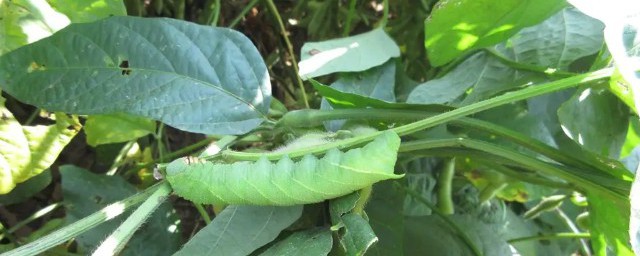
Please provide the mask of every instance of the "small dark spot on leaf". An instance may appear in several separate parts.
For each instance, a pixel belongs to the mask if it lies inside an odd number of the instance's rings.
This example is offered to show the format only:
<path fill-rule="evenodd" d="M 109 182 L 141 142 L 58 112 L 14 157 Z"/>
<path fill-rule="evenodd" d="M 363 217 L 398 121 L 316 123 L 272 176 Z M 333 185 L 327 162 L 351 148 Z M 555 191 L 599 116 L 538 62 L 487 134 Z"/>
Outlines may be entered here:
<path fill-rule="evenodd" d="M 129 69 L 129 62 L 128 60 L 124 60 L 120 62 L 119 66 L 121 69 L 121 74 L 124 75 L 130 75 L 131 71 L 131 69 Z"/>
<path fill-rule="evenodd" d="M 102 197 L 98 196 L 94 196 L 93 199 L 94 200 L 96 204 L 100 204 L 102 200 Z"/>
<path fill-rule="evenodd" d="M 313 56 L 321 52 L 320 50 L 314 49 L 310 49 L 312 50 L 308 51 L 308 54 L 312 56 Z"/>

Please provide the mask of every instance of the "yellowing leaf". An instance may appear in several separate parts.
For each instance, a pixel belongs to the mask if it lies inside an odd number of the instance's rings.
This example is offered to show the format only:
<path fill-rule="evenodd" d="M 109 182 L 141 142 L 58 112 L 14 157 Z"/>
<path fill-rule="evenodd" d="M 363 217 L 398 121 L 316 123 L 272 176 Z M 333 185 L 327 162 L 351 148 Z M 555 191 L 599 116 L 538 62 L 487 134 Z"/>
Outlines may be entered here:
<path fill-rule="evenodd" d="M 0 124 L 0 194 L 5 194 L 9 192 L 19 183 L 23 182 L 40 173 L 50 166 L 56 159 L 62 150 L 78 132 L 81 126 L 76 117 L 69 117 L 64 114 L 56 114 L 56 124 L 47 126 L 42 125 L 32 126 L 22 126 L 4 106 L 4 99 L 0 97 L 0 113 L 1 117 Z"/>

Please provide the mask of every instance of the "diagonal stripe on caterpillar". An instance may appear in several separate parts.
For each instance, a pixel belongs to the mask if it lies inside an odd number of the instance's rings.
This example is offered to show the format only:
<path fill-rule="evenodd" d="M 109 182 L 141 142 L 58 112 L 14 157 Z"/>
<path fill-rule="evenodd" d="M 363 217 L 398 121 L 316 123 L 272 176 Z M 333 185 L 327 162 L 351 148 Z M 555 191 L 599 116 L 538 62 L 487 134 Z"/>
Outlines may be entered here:
<path fill-rule="evenodd" d="M 382 180 L 403 177 L 393 173 L 400 141 L 398 135 L 391 131 L 387 131 L 363 147 L 342 152 L 337 149 L 330 150 L 320 159 L 308 154 L 296 163 L 286 156 L 274 163 L 263 157 L 255 162 L 245 161 L 227 164 L 194 161 L 183 158 L 171 162 L 166 168 L 166 178 L 173 188 L 176 194 L 195 203 L 218 204 L 279 205 L 279 206 L 315 203 L 348 194 Z"/>

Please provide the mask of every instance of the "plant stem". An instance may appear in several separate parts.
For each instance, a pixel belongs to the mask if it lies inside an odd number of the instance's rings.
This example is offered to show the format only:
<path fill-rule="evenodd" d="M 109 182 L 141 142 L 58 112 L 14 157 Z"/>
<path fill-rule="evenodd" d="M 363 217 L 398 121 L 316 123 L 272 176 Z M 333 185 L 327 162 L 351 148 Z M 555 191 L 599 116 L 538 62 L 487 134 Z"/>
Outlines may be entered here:
<path fill-rule="evenodd" d="M 529 71 L 546 74 L 547 75 L 563 77 L 568 77 L 578 75 L 575 73 L 558 70 L 553 70 L 546 67 L 539 66 L 526 64 L 514 61 L 504 56 L 498 52 L 494 49 L 489 47 L 484 49 L 484 51 L 495 57 L 502 63 L 512 68 L 516 69 Z"/>
<path fill-rule="evenodd" d="M 389 11 L 389 1 L 387 0 L 383 0 L 383 15 L 381 21 L 380 19 L 379 27 L 382 28 L 386 27 L 388 21 Z"/>
<path fill-rule="evenodd" d="M 528 87 L 514 92 L 509 92 L 499 96 L 465 106 L 415 122 L 392 129 L 390 129 L 401 135 L 406 135 L 457 119 L 462 117 L 476 113 L 512 102 L 521 100 L 574 87 L 581 83 L 589 82 L 605 78 L 610 77 L 614 68 L 608 68 L 542 84 Z M 262 156 L 264 156 L 271 160 L 281 159 L 284 155 L 294 158 L 309 154 L 320 154 L 332 148 L 344 149 L 362 144 L 372 140 L 382 133 L 381 131 L 348 139 L 311 147 L 282 152 L 275 152 L 263 154 L 257 154 L 228 151 L 223 151 L 223 156 L 237 160 L 255 160 Z"/>
<path fill-rule="evenodd" d="M 574 183 L 581 187 L 581 188 L 599 192 L 617 201 L 623 200 L 627 197 L 628 193 L 610 189 L 602 184 L 603 180 L 585 178 L 584 173 L 578 172 L 547 163 L 537 159 L 512 150 L 500 147 L 486 142 L 463 138 L 458 138 L 454 139 L 419 140 L 403 143 L 400 147 L 399 152 L 406 152 L 427 149 L 447 147 L 460 147 L 474 149 L 505 158 L 521 164 L 545 174 L 551 175 Z"/>
<path fill-rule="evenodd" d="M 370 198 L 372 191 L 372 186 L 368 186 L 363 188 L 359 191 L 359 197 L 352 211 L 357 214 L 361 215 L 362 216 L 366 205 L 368 201 Z"/>
<path fill-rule="evenodd" d="M 24 226 L 37 219 L 51 212 L 61 206 L 63 205 L 59 203 L 55 203 L 39 210 L 32 215 L 30 216 L 26 219 L 17 223 L 13 226 L 7 230 L 3 232 L 3 236 L 7 234 L 11 234 Z"/>
<path fill-rule="evenodd" d="M 213 12 L 213 16 L 210 22 L 211 26 L 216 27 L 217 27 L 218 22 L 221 9 L 221 1 L 219 0 L 215 0 L 215 6 Z"/>
<path fill-rule="evenodd" d="M 161 205 L 172 190 L 169 184 L 162 182 L 158 187 L 121 225 L 108 237 L 102 242 L 100 246 L 96 249 L 92 255 L 96 256 L 103 255 L 115 255 L 119 254 L 126 244 L 128 242 L 135 232 L 157 208 Z"/>
<path fill-rule="evenodd" d="M 353 17 L 355 14 L 355 9 L 357 2 L 357 0 L 350 0 L 349 3 L 349 8 L 347 17 L 345 22 L 342 36 L 346 38 L 349 34 L 351 30 L 351 24 Z"/>
<path fill-rule="evenodd" d="M 229 25 L 228 28 L 234 28 L 246 14 L 247 13 L 261 0 L 251 0 L 242 10 L 239 15 L 235 17 Z"/>
<path fill-rule="evenodd" d="M 0 255 L 37 255 L 53 247 L 79 235 L 97 226 L 102 223 L 112 219 L 123 213 L 128 209 L 136 205 L 145 200 L 159 188 L 159 187 L 164 186 L 165 182 L 159 182 L 159 183 L 146 189 L 141 192 L 123 200 L 111 204 L 101 210 L 94 213 L 67 226 L 51 233 L 32 242 L 10 251 L 4 253 Z"/>
<path fill-rule="evenodd" d="M 506 241 L 510 244 L 527 241 L 547 240 L 560 239 L 564 239 L 568 238 L 573 239 L 588 239 L 591 237 L 590 233 L 572 233 L 566 232 L 568 233 L 560 233 L 548 234 L 533 236 L 524 237 L 511 239 Z"/>
<path fill-rule="evenodd" d="M 568 184 L 564 182 L 551 180 L 546 178 L 535 175 L 535 171 L 521 166 L 521 164 L 515 162 L 498 156 L 481 151 L 471 149 L 457 148 L 440 148 L 428 150 L 412 151 L 411 154 L 416 156 L 447 157 L 455 156 L 466 157 L 470 157 L 477 161 L 482 162 L 489 161 L 498 166 L 502 165 L 503 168 L 499 168 L 493 169 L 513 178 L 529 183 L 555 188 L 562 189 L 576 190 L 576 187 L 571 184 Z M 506 167 L 503 165 L 513 165 L 524 169 L 521 171 L 516 171 Z"/>
<path fill-rule="evenodd" d="M 175 13 L 174 17 L 177 19 L 182 20 L 184 20 L 185 8 L 186 7 L 185 0 L 177 0 L 177 2 L 175 5 Z"/>
<path fill-rule="evenodd" d="M 604 161 L 595 157 L 587 152 L 581 152 L 589 157 L 579 158 L 550 146 L 537 140 L 517 132 L 493 123 L 476 119 L 466 117 L 462 117 L 458 119 L 452 120 L 447 124 L 474 130 L 482 131 L 488 134 L 501 137 L 544 156 L 557 162 L 583 169 L 593 170 L 614 177 L 630 181 L 634 178 L 626 170 L 622 170 L 614 166 L 609 165 Z M 288 126 L 294 125 L 302 125 L 302 127 L 321 125 L 324 121 L 344 119 L 349 119 L 379 121 L 401 121 L 418 120 L 435 116 L 436 113 L 418 110 L 390 109 L 334 109 L 332 110 L 300 110 L 297 112 L 304 111 L 304 121 L 287 123 Z M 293 110 L 291 113 L 296 114 Z"/>
<path fill-rule="evenodd" d="M 470 238 L 454 221 L 450 219 L 447 215 L 440 211 L 440 209 L 433 205 L 421 195 L 412 190 L 405 187 L 399 183 L 394 181 L 394 185 L 396 186 L 404 192 L 412 197 L 429 208 L 453 229 L 457 234 L 469 248 L 473 254 L 478 256 L 482 255 L 481 251 L 477 247 Z"/>
<path fill-rule="evenodd" d="M 270 11 L 274 16 L 279 26 L 282 38 L 285 42 L 290 59 L 295 72 L 295 77 L 302 94 L 304 103 L 306 108 L 310 108 L 310 106 L 307 97 L 306 91 L 303 83 L 299 75 L 299 70 L 293 47 L 288 37 L 286 29 L 278 11 L 277 8 L 272 0 L 266 0 L 266 2 Z"/>
<path fill-rule="evenodd" d="M 455 157 L 444 160 L 444 165 L 439 175 L 438 180 L 438 187 L 439 185 L 438 194 L 438 200 L 437 205 L 443 214 L 450 215 L 454 214 L 454 204 L 452 198 L 452 183 L 455 172 Z"/>
<path fill-rule="evenodd" d="M 228 135 L 221 138 L 219 140 L 212 144 L 203 151 L 199 156 L 199 158 L 207 158 L 219 154 L 221 150 L 231 144 L 235 141 L 236 141 L 237 137 L 235 136 Z"/>
<path fill-rule="evenodd" d="M 202 205 L 197 203 L 193 203 L 194 206 L 199 213 L 203 219 L 206 225 L 207 223 L 207 225 L 211 222 L 211 218 L 207 212 Z"/>

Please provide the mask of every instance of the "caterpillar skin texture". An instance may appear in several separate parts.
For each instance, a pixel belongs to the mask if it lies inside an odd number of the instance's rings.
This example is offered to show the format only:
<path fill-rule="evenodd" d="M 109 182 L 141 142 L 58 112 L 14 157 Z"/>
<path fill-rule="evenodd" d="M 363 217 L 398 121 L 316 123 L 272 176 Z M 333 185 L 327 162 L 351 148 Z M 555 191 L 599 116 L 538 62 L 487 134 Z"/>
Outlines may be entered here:
<path fill-rule="evenodd" d="M 281 206 L 315 203 L 348 194 L 382 180 L 403 177 L 393 173 L 400 141 L 398 135 L 391 131 L 387 131 L 363 147 L 350 150 L 344 153 L 336 149 L 330 150 L 320 159 L 308 154 L 296 163 L 286 156 L 273 164 L 264 157 L 255 162 L 246 161 L 229 164 L 222 164 L 210 162 L 195 162 L 187 161 L 183 158 L 171 162 L 166 169 L 166 178 L 173 188 L 176 194 L 195 203 L 210 204 L 276 205 Z"/>

